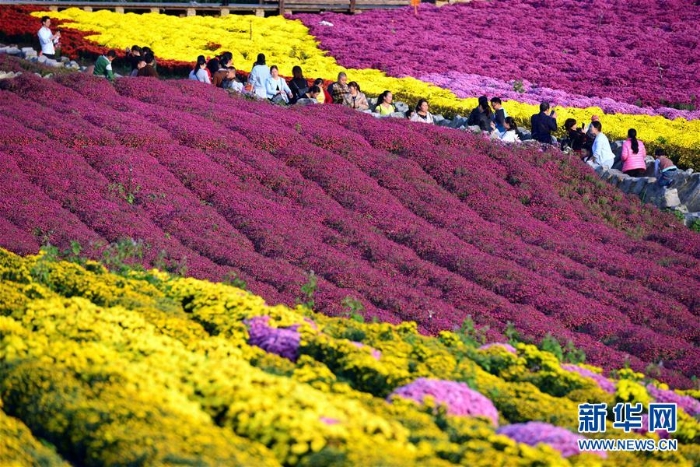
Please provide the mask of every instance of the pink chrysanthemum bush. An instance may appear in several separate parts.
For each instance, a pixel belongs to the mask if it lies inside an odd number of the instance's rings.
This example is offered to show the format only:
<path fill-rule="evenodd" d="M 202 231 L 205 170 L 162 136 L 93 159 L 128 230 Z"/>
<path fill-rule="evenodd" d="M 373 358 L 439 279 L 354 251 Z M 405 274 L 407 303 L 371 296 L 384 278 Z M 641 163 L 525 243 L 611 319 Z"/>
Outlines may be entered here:
<path fill-rule="evenodd" d="M 390 397 L 401 397 L 413 400 L 419 403 L 425 403 L 428 397 L 438 405 L 444 405 L 448 415 L 482 417 L 491 420 L 494 425 L 498 426 L 498 412 L 490 400 L 478 392 L 470 388 L 465 383 L 421 378 L 409 384 L 398 388 L 393 391 Z"/>
<path fill-rule="evenodd" d="M 583 439 L 583 437 L 575 434 L 564 428 L 559 427 L 546 423 L 532 421 L 525 423 L 508 425 L 500 427 L 497 432 L 521 443 L 535 446 L 541 443 L 548 445 L 560 452 L 563 457 L 570 457 L 579 454 L 578 440 Z M 597 453 L 602 457 L 607 457 L 604 452 Z"/>

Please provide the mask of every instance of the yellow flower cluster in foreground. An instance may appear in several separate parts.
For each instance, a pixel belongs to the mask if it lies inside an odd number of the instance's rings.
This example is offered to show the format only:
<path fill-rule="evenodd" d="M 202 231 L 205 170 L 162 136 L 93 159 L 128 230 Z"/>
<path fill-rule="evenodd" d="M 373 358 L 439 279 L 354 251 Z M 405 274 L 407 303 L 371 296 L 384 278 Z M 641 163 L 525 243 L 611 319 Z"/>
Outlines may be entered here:
<path fill-rule="evenodd" d="M 45 14 L 57 19 L 74 21 L 64 27 L 96 33 L 87 37 L 101 46 L 123 49 L 134 44 L 149 45 L 161 59 L 193 62 L 199 54 L 210 55 L 227 50 L 233 52 L 236 68 L 251 70 L 258 53 L 265 53 L 268 65 L 277 64 L 282 75 L 291 76 L 292 67 L 299 64 L 307 77 L 335 79 L 339 71 L 346 71 L 351 80 L 357 81 L 369 96 L 378 95 L 385 90 L 390 90 L 400 99 L 412 104 L 420 98 L 428 98 L 433 112 L 447 115 L 466 114 L 477 105 L 477 98 L 460 99 L 449 91 L 410 77 L 392 78 L 375 69 L 347 69 L 338 65 L 334 58 L 319 49 L 318 43 L 301 22 L 278 16 L 263 18 L 253 16 L 231 15 L 222 18 L 209 16 L 179 17 L 157 14 L 119 14 L 107 11 L 89 12 L 73 8 L 60 12 L 42 12 L 32 14 L 39 17 Z M 700 167 L 700 120 L 687 121 L 683 119 L 669 120 L 660 116 L 632 115 L 622 114 L 606 115 L 601 108 L 593 107 L 583 109 L 558 107 L 557 112 L 561 122 L 570 117 L 580 122 L 589 121 L 592 114 L 602 115 L 601 120 L 608 135 L 615 139 L 625 139 L 629 128 L 643 128 L 645 140 L 651 150 L 659 143 L 673 150 L 684 165 Z M 531 115 L 539 112 L 538 106 L 510 100 L 503 104 L 509 115 L 514 117 L 519 124 L 529 127 Z M 220 44 L 219 48 L 211 50 L 212 43 Z"/>
<path fill-rule="evenodd" d="M 438 338 L 418 335 L 415 323 L 394 325 L 325 317 L 302 307 L 267 306 L 261 298 L 230 286 L 188 278 L 178 278 L 156 271 L 130 271 L 126 277 L 112 274 L 97 263 L 88 261 L 82 265 L 54 261 L 43 254 L 22 258 L 0 248 L 0 461 L 0 465 L 63 465 L 59 454 L 80 465 L 130 465 L 273 466 L 278 465 L 447 466 L 455 464 L 478 466 L 640 466 L 692 466 L 700 457 L 698 422 L 681 412 L 678 453 L 609 453 L 607 460 L 587 453 L 565 459 L 550 446 L 529 447 L 497 434 L 489 420 L 448 415 L 443 407 L 386 397 L 397 387 L 422 377 L 465 382 L 491 400 L 499 412 L 501 425 L 538 419 L 576 431 L 578 402 L 649 401 L 644 386 L 632 378 L 618 381 L 618 395 L 602 392 L 595 381 L 563 370 L 555 357 L 530 345 L 518 344 L 516 355 L 495 347 L 483 351 L 471 346 L 460 335 L 444 331 Z M 272 328 L 296 328 L 300 336 L 298 360 L 292 361 L 250 345 L 249 319 L 266 316 Z M 620 433 L 609 426 L 607 436 L 637 438 L 641 435 Z M 31 432 L 54 444 L 57 453 L 43 446 Z"/>

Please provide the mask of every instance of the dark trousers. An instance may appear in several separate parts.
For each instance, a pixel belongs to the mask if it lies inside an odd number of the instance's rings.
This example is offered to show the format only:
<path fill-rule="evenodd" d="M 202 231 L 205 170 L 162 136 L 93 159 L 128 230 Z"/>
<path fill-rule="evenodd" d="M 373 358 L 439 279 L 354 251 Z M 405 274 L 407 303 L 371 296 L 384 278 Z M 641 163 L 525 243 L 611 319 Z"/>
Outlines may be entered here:
<path fill-rule="evenodd" d="M 43 53 L 42 55 L 48 58 L 49 59 L 55 59 L 55 54 L 49 54 Z"/>
<path fill-rule="evenodd" d="M 642 177 L 646 174 L 646 169 L 644 169 L 638 168 L 640 169 L 636 169 L 625 171 L 624 173 L 632 177 Z"/>

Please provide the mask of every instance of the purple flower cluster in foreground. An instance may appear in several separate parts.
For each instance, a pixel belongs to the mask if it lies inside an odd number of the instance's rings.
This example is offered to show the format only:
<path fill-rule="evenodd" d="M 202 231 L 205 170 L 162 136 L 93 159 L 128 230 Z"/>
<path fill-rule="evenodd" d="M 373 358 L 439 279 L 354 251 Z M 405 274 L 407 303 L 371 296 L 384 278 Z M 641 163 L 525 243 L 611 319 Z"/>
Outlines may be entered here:
<path fill-rule="evenodd" d="M 626 359 L 638 371 L 663 358 L 665 363 L 660 379 L 676 387 L 690 387 L 690 376 L 700 373 L 699 337 L 700 235 L 679 227 L 675 219 L 631 197 L 620 197 L 616 187 L 593 184 L 589 168 L 558 153 L 536 149 L 500 147 L 473 135 L 429 125 L 419 126 L 396 120 L 380 120 L 333 105 L 285 109 L 226 95 L 225 91 L 190 81 L 118 80 L 115 84 L 79 73 L 48 80 L 27 73 L 4 82 L 0 94 L 0 245 L 15 251 L 35 252 L 44 238 L 63 249 L 77 239 L 86 255 L 100 257 L 99 245 L 130 237 L 149 244 L 143 263 L 151 266 L 163 250 L 169 263 L 186 263 L 188 276 L 220 280 L 232 273 L 269 302 L 294 304 L 310 269 L 317 273 L 316 309 L 334 317 L 345 312 L 340 302 L 350 294 L 363 304 L 365 317 L 391 322 L 413 319 L 426 334 L 455 328 L 471 313 L 479 326 L 490 326 L 489 341 L 504 340 L 500 332 L 509 320 L 528 340 L 539 341 L 549 332 L 562 342 L 570 339 L 586 353 L 587 361 L 605 368 L 621 367 Z"/>
<path fill-rule="evenodd" d="M 688 415 L 693 416 L 700 415 L 700 401 L 697 400 L 690 396 L 681 395 L 671 390 L 667 390 L 661 389 L 651 384 L 647 385 L 647 389 L 651 397 L 653 397 L 657 402 L 668 403 L 676 403 L 678 407 L 683 409 Z"/>
<path fill-rule="evenodd" d="M 664 107 L 653 108 L 649 107 L 641 107 L 612 99 L 608 97 L 592 97 L 551 88 L 538 86 L 526 80 L 519 82 L 522 87 L 521 92 L 515 90 L 515 80 L 505 81 L 479 75 L 450 71 L 445 73 L 431 73 L 418 78 L 423 81 L 432 83 L 442 88 L 452 90 L 458 97 L 466 98 L 484 95 L 533 104 L 538 104 L 545 101 L 557 106 L 582 108 L 599 107 L 607 114 L 659 115 L 670 119 L 683 118 L 687 120 L 700 119 L 700 110 L 690 111 Z"/>
<path fill-rule="evenodd" d="M 269 326 L 269 316 L 258 316 L 245 321 L 249 332 L 249 344 L 259 347 L 267 352 L 275 354 L 293 361 L 297 361 L 300 342 L 300 336 L 297 330 L 298 325 L 288 328 L 276 328 Z"/>
<path fill-rule="evenodd" d="M 615 385 L 612 381 L 605 377 L 599 374 L 593 372 L 587 369 L 571 364 L 563 364 L 562 367 L 565 370 L 577 373 L 582 376 L 593 379 L 598 385 L 601 389 L 609 393 L 614 394 L 615 392 Z"/>
<path fill-rule="evenodd" d="M 509 352 L 513 354 L 517 354 L 517 352 L 515 348 L 511 345 L 507 343 L 488 343 L 490 344 L 486 344 L 479 347 L 479 350 L 486 350 L 493 347 L 497 347 L 502 348 Z"/>
<path fill-rule="evenodd" d="M 425 397 L 429 396 L 433 398 L 437 404 L 446 406 L 448 415 L 482 417 L 490 419 L 494 425 L 498 426 L 498 411 L 490 400 L 478 392 L 468 387 L 465 383 L 423 378 L 419 378 L 410 384 L 397 388 L 390 394 L 389 399 L 394 396 L 398 396 L 413 400 L 419 403 L 423 403 Z"/>
<path fill-rule="evenodd" d="M 451 71 L 489 76 L 503 81 L 526 80 L 547 88 L 564 90 L 581 95 L 611 98 L 617 101 L 654 107 L 664 106 L 664 102 L 698 105 L 700 95 L 698 33 L 700 26 L 700 9 L 687 0 L 611 2 L 606 0 L 543 2 L 539 0 L 496 0 L 441 7 L 421 4 L 419 17 L 414 17 L 411 9 L 365 11 L 362 15 L 347 15 L 332 13 L 296 15 L 319 41 L 321 46 L 343 66 L 350 68 L 378 68 L 393 76 L 420 76 Z M 322 21 L 331 22 L 333 27 L 323 26 Z"/>
<path fill-rule="evenodd" d="M 533 446 L 542 443 L 550 446 L 560 452 L 564 458 L 580 454 L 578 446 L 578 440 L 584 438 L 567 430 L 567 429 L 555 426 L 548 423 L 532 421 L 534 422 L 521 423 L 503 426 L 497 430 L 498 434 L 504 435 L 518 442 Z M 592 452 L 606 459 L 607 456 L 605 452 Z"/>

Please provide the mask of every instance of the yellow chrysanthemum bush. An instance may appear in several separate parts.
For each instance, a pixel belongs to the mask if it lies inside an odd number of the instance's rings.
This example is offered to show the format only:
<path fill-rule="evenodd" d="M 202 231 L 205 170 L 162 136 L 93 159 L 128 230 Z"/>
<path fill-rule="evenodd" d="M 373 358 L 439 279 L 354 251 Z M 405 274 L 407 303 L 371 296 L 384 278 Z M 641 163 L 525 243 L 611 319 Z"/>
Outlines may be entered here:
<path fill-rule="evenodd" d="M 247 15 L 177 17 L 159 14 L 119 14 L 108 11 L 86 12 L 75 7 L 59 12 L 34 12 L 34 17 L 45 15 L 68 22 L 62 27 L 90 33 L 86 38 L 103 47 L 122 50 L 134 44 L 145 44 L 151 47 L 160 59 L 193 62 L 199 54 L 212 55 L 228 50 L 233 53 L 235 67 L 247 71 L 251 69 L 258 53 L 265 53 L 268 65 L 277 64 L 283 76 L 291 76 L 292 67 L 300 64 L 306 76 L 334 80 L 340 71 L 347 72 L 351 80 L 357 81 L 368 96 L 376 96 L 385 90 L 391 90 L 398 99 L 412 104 L 422 97 L 429 100 L 432 111 L 451 117 L 457 114 L 465 115 L 478 104 L 476 98 L 461 99 L 450 91 L 411 77 L 393 78 L 376 69 L 350 69 L 340 66 L 333 57 L 320 49 L 318 43 L 301 22 L 278 16 L 263 18 Z M 557 107 L 557 114 L 561 122 L 568 118 L 573 118 L 580 122 L 590 120 L 591 115 L 600 115 L 607 135 L 614 139 L 625 139 L 628 128 L 644 128 L 645 140 L 650 154 L 658 146 L 663 146 L 684 166 L 700 168 L 700 120 L 687 121 L 681 118 L 669 120 L 661 116 L 618 114 L 607 114 L 599 107 L 581 108 Z M 530 127 L 530 116 L 540 111 L 536 105 L 510 100 L 504 103 L 504 107 L 520 126 Z"/>
<path fill-rule="evenodd" d="M 62 459 L 82 465 L 138 464 L 143 465 L 361 465 L 365 466 L 532 465 L 562 466 L 573 465 L 691 465 L 698 452 L 692 417 L 681 413 L 679 437 L 690 445 L 676 453 L 609 453 L 606 459 L 590 453 L 565 458 L 551 445 L 528 446 L 496 433 L 497 425 L 541 420 L 576 432 L 578 400 L 639 400 L 647 394 L 635 375 L 622 370 L 616 396 L 601 393 L 594 380 L 564 369 L 553 355 L 520 343 L 513 351 L 502 348 L 475 349 L 457 334 L 445 332 L 438 337 L 420 336 L 414 322 L 395 325 L 326 317 L 303 307 L 269 306 L 260 298 L 238 288 L 152 271 L 128 271 L 116 276 L 94 261 L 77 264 L 57 261 L 44 253 L 23 258 L 0 249 L 0 401 L 0 434 L 13 435 L 0 437 L 0 462 L 9 465 L 62 465 Z M 437 380 L 469 389 L 492 405 L 492 415 L 456 413 L 429 395 L 418 401 L 396 391 L 416 383 Z M 609 420 L 607 436 L 643 438 L 613 430 Z M 51 441 L 58 453 L 43 447 L 39 440 Z"/>

